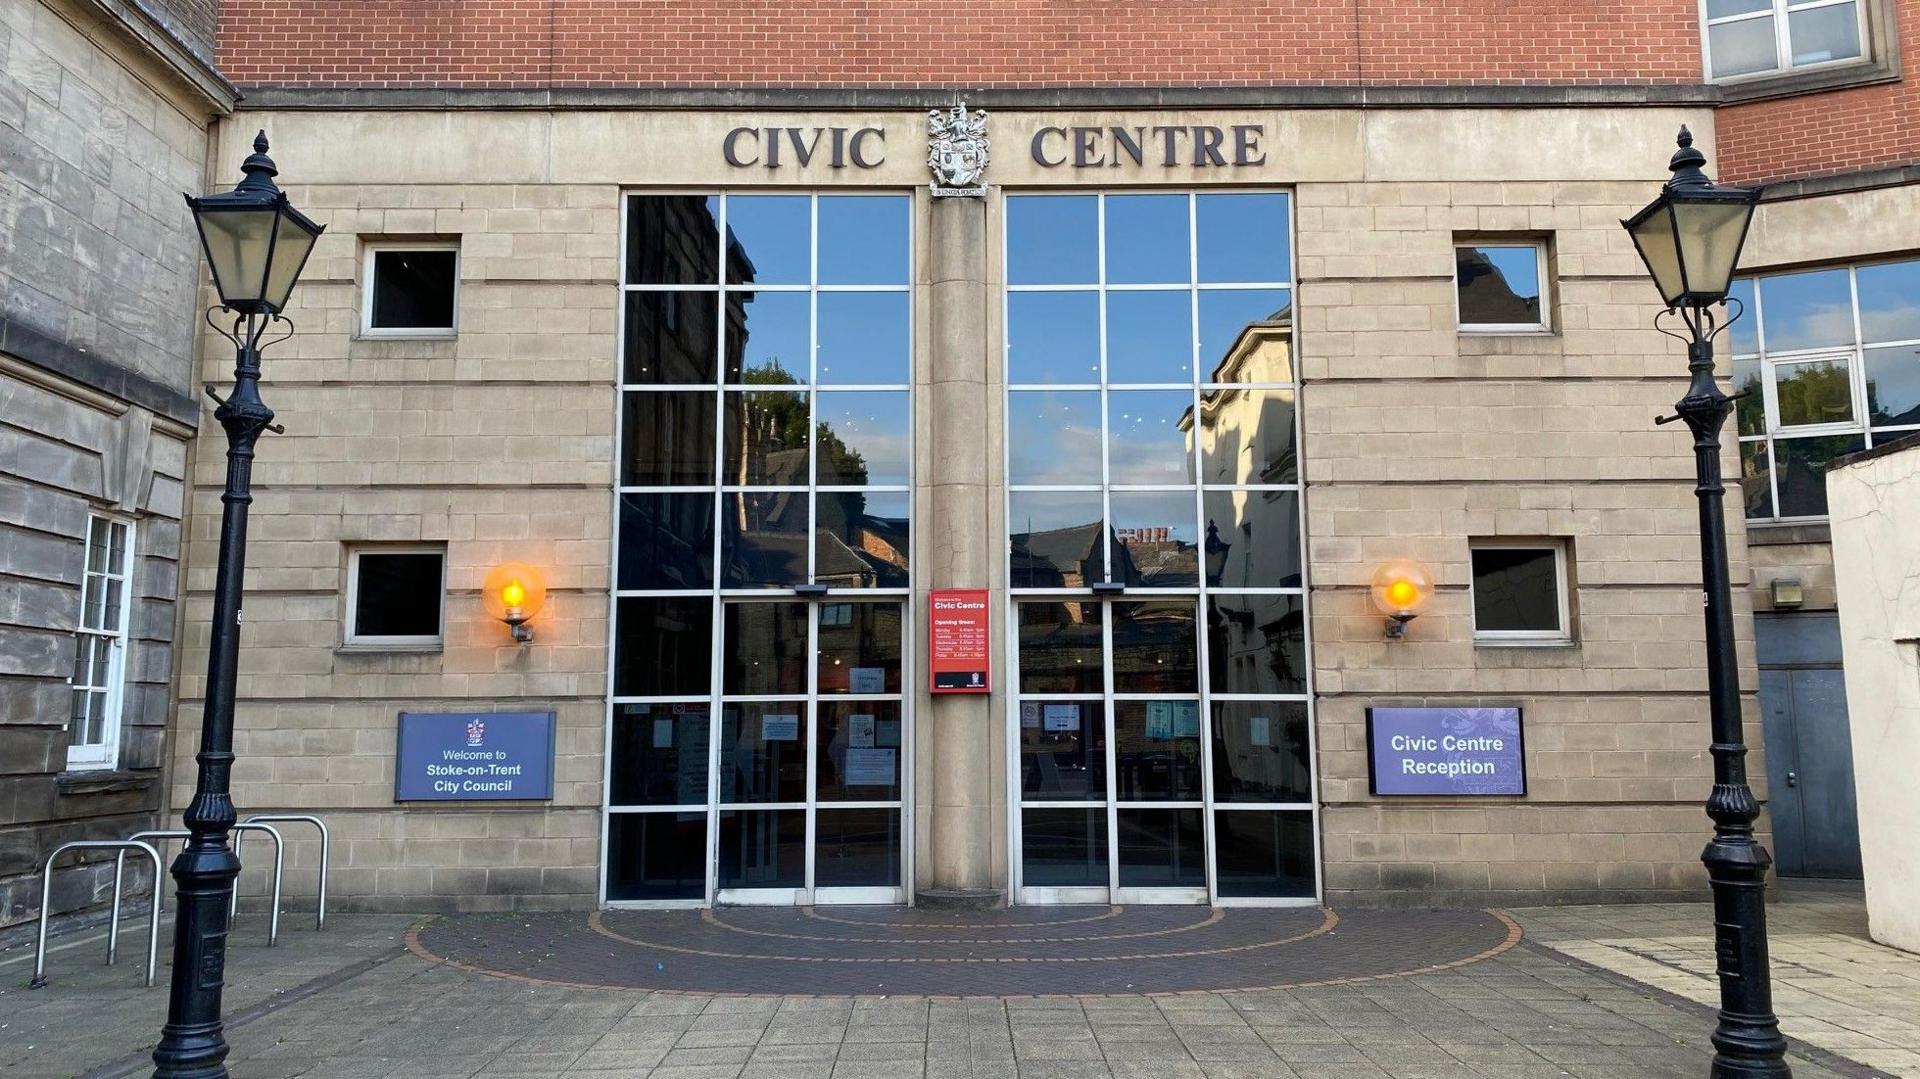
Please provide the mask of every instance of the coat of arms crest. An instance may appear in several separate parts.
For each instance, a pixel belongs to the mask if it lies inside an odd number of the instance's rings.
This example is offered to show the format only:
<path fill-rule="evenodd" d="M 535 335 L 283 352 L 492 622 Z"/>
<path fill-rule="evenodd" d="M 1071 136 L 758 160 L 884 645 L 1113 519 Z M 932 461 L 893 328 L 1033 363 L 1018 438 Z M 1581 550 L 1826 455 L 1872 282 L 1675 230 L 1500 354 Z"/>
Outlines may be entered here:
<path fill-rule="evenodd" d="M 931 186 L 932 195 L 983 197 L 986 193 L 984 173 L 989 161 L 990 142 L 987 135 L 987 118 L 984 111 L 967 112 L 963 101 L 948 110 L 930 110 L 928 114 L 929 140 L 928 165 L 934 176 Z"/>

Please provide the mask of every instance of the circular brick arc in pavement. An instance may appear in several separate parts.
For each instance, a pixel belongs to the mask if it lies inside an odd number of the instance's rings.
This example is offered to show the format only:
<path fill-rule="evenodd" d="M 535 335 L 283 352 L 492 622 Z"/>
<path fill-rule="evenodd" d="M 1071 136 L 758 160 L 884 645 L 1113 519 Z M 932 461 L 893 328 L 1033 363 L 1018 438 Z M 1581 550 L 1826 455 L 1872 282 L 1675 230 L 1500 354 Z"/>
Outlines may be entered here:
<path fill-rule="evenodd" d="M 1172 993 L 1295 987 L 1390 978 L 1464 965 L 1502 953 L 1520 940 L 1520 926 L 1499 912 L 1470 910 L 1359 910 L 1340 914 L 1320 908 L 1226 909 L 1184 906 L 1028 908 L 958 913 L 891 907 L 814 909 L 734 907 L 700 910 L 450 915 L 423 922 L 407 934 L 407 945 L 421 958 L 495 976 L 580 987 L 719 994 L 997 996 Z"/>

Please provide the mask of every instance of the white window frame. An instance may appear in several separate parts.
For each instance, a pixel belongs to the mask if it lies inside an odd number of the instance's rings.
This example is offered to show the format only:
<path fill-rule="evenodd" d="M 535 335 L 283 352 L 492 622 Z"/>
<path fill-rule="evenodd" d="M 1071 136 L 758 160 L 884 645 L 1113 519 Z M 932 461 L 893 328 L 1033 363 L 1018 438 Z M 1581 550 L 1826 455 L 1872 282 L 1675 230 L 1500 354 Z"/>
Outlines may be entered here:
<path fill-rule="evenodd" d="M 108 668 L 103 683 L 97 679 L 85 687 L 76 687 L 70 674 L 67 681 L 70 687 L 106 690 L 100 728 L 102 740 L 96 743 L 74 744 L 70 695 L 68 710 L 69 742 L 65 767 L 70 771 L 109 769 L 117 767 L 122 733 L 130 614 L 133 604 L 133 573 L 137 533 L 133 519 L 97 512 L 89 514 L 86 533 L 82 542 L 82 582 L 79 611 L 74 630 L 76 653 L 99 637 L 109 641 Z M 89 568 L 95 522 L 104 522 L 108 528 L 119 527 L 126 529 L 121 563 L 96 573 Z M 98 628 L 88 627 L 86 612 L 97 588 L 109 581 L 121 582 L 121 601 L 117 625 Z"/>
<path fill-rule="evenodd" d="M 1520 238 L 1510 239 L 1488 237 L 1477 239 L 1456 239 L 1453 244 L 1452 298 L 1457 330 L 1460 334 L 1506 335 L 1552 333 L 1552 296 L 1549 290 L 1548 246 L 1545 241 Z M 1460 305 L 1461 285 L 1458 274 L 1458 251 L 1470 248 L 1532 248 L 1535 254 L 1538 293 L 1540 301 L 1540 319 L 1530 323 L 1470 323 L 1462 321 Z"/>
<path fill-rule="evenodd" d="M 372 650 L 437 650 L 443 648 L 446 635 L 446 608 L 448 553 L 446 546 L 438 544 L 356 544 L 348 547 L 347 585 L 345 592 L 346 605 L 342 620 L 343 645 L 349 649 Z M 439 633 L 432 635 L 364 635 L 355 633 L 361 557 L 366 554 L 387 555 L 418 554 L 434 554 L 440 558 L 439 604 L 438 617 Z"/>
<path fill-rule="evenodd" d="M 1568 574 L 1569 546 L 1564 539 L 1478 538 L 1469 541 L 1468 579 L 1469 587 L 1469 611 L 1474 643 L 1484 645 L 1519 646 L 1561 645 L 1573 642 Z M 1557 630 L 1482 630 L 1477 623 L 1477 599 L 1474 588 L 1473 553 L 1483 550 L 1508 550 L 1551 551 L 1554 557 L 1556 602 L 1559 625 Z"/>
<path fill-rule="evenodd" d="M 715 519 L 711 552 L 715 579 L 704 589 L 619 588 L 621 497 L 631 494 L 711 495 L 720 514 L 730 496 L 767 492 L 802 494 L 816 507 L 820 495 L 851 491 L 907 499 L 911 518 L 918 436 L 911 421 L 915 392 L 910 368 L 904 383 L 823 383 L 819 376 L 819 298 L 837 294 L 905 294 L 908 311 L 908 356 L 919 343 L 915 317 L 920 291 L 910 267 L 917 265 L 919 204 L 911 192 L 887 187 L 848 190 L 740 188 L 633 187 L 620 191 L 619 313 L 613 354 L 618 377 L 614 417 L 615 464 L 612 487 L 611 584 L 609 591 L 598 900 L 605 909 L 691 909 L 725 904 L 818 906 L 907 903 L 916 877 L 915 668 L 920 647 L 916 627 L 925 600 L 915 603 L 918 569 L 910 558 L 905 586 L 864 588 L 830 585 L 825 595 L 797 594 L 791 586 L 728 585 L 723 574 L 725 531 Z M 808 397 L 810 423 L 819 421 L 818 398 L 842 392 L 881 391 L 908 393 L 907 482 L 863 485 L 822 484 L 810 457 L 804 485 L 739 484 L 718 473 L 713 484 L 635 485 L 623 482 L 625 403 L 628 394 L 699 392 L 715 395 L 715 418 L 724 417 L 729 394 L 772 388 L 728 379 L 723 365 L 711 383 L 631 383 L 626 380 L 626 299 L 641 292 L 717 296 L 723 316 L 726 295 L 742 293 L 792 293 L 807 297 L 811 310 L 805 384 L 787 388 Z M 619 805 L 612 804 L 615 711 L 623 704 L 697 703 L 708 707 L 708 787 L 703 804 Z M 709 601 L 713 615 L 708 692 L 662 696 L 616 695 L 619 605 L 623 598 L 670 598 Z M 807 763 L 806 792 L 803 801 L 744 803 L 722 797 L 723 717 L 728 706 L 771 701 L 801 704 Z M 902 727 L 898 756 L 899 790 L 893 798 L 834 801 L 817 797 L 818 723 L 824 704 L 864 701 L 898 704 Z M 610 899 L 612 818 L 647 815 L 699 814 L 705 818 L 704 888 L 699 898 Z M 719 208 L 714 238 L 720 281 L 698 283 L 629 283 L 626 240 L 633 196 L 710 196 Z M 898 284 L 830 284 L 819 282 L 819 209 L 831 199 L 877 195 L 902 197 L 907 205 L 908 279 Z M 806 692 L 755 696 L 725 692 L 726 608 L 751 601 L 808 604 Z M 863 602 L 901 605 L 903 666 L 899 691 L 875 694 L 822 693 L 818 683 L 817 659 L 822 610 Z M 793 195 L 809 200 L 809 271 L 806 283 L 726 282 L 728 220 L 735 197 Z M 721 887 L 718 879 L 721 814 L 762 811 L 805 811 L 805 877 L 801 887 Z M 900 815 L 899 885 L 822 885 L 817 882 L 819 813 L 856 809 L 893 810 Z M 816 584 L 818 543 L 813 510 L 809 510 L 806 587 Z M 727 459 L 726 424 L 715 422 L 715 467 Z M 715 319 L 717 356 L 725 357 L 729 323 L 724 317 Z"/>
<path fill-rule="evenodd" d="M 1773 511 L 1769 516 L 1745 516 L 1748 525 L 1805 523 L 1827 520 L 1826 515 L 1781 515 L 1777 445 L 1782 442 L 1823 437 L 1858 436 L 1864 449 L 1920 431 L 1920 425 L 1875 425 L 1868 413 L 1867 378 L 1867 353 L 1880 349 L 1920 346 L 1920 339 L 1867 340 L 1861 317 L 1858 271 L 1885 264 L 1910 262 L 1914 259 L 1884 259 L 1849 264 L 1842 267 L 1791 267 L 1740 276 L 1736 281 L 1751 286 L 1752 302 L 1742 317 L 1752 318 L 1757 352 L 1734 351 L 1734 363 L 1752 362 L 1760 369 L 1764 413 L 1762 434 L 1735 434 L 1741 448 L 1756 444 L 1765 456 L 1769 486 L 1768 502 Z M 1854 344 L 1770 352 L 1766 346 L 1766 317 L 1759 287 L 1764 279 L 1828 268 L 1847 270 Z M 1828 424 L 1783 426 L 1780 421 L 1776 378 L 1778 366 L 1821 360 L 1847 363 L 1853 419 Z"/>
<path fill-rule="evenodd" d="M 459 241 L 368 241 L 363 244 L 359 336 L 363 338 L 386 339 L 439 339 L 457 336 L 459 321 L 462 263 Z M 373 326 L 373 312 L 376 287 L 376 255 L 383 252 L 405 252 L 410 251 L 450 251 L 454 253 L 452 309 L 451 325 L 443 327 L 380 328 Z"/>
<path fill-rule="evenodd" d="M 1704 81 L 1713 84 L 1736 84 L 1800 73 L 1867 63 L 1872 59 L 1873 43 L 1870 38 L 1866 7 L 1872 0 L 1771 0 L 1771 6 L 1761 10 L 1714 18 L 1708 17 L 1707 0 L 1699 0 L 1701 47 Z M 1855 4 L 1860 55 L 1800 65 L 1793 65 L 1789 13 L 1841 5 L 1847 3 Z M 1769 69 L 1726 76 L 1716 76 L 1711 55 L 1710 28 L 1768 17 L 1774 18 L 1775 66 Z"/>
<path fill-rule="evenodd" d="M 1303 613 L 1303 654 L 1312 656 L 1313 636 L 1306 538 L 1304 464 L 1298 482 L 1211 483 L 1203 476 L 1197 440 L 1187 450 L 1195 478 L 1190 484 L 1119 483 L 1111 478 L 1111 455 L 1103 444 L 1099 474 L 1076 484 L 1013 483 L 1013 443 L 1001 440 L 1002 521 L 1012 522 L 1015 496 L 1056 493 L 1099 494 L 1103 522 L 1111 526 L 1113 494 L 1178 492 L 1195 498 L 1195 524 L 1204 528 L 1207 493 L 1292 494 L 1297 500 L 1297 543 L 1302 556 L 1298 586 L 1208 585 L 1202 561 L 1195 585 L 1127 587 L 1122 595 L 1099 595 L 1085 589 L 1009 586 L 1002 610 L 1008 717 L 1004 730 L 1009 888 L 1015 904 L 1205 904 L 1217 907 L 1307 907 L 1324 901 L 1325 880 L 1319 792 L 1317 716 L 1313 664 L 1306 664 L 1303 693 L 1241 693 L 1213 690 L 1206 618 L 1208 597 L 1219 594 L 1298 598 Z M 1302 443 L 1298 352 L 1288 381 L 1213 382 L 1213 364 L 1200 355 L 1199 299 L 1208 291 L 1286 290 L 1298 312 L 1298 193 L 1290 187 L 1201 186 L 1181 189 L 1033 188 L 1008 190 L 998 205 L 1000 335 L 1002 407 L 1010 407 L 1014 394 L 1044 391 L 1099 393 L 1102 432 L 1110 431 L 1108 390 L 1184 390 L 1192 394 L 1194 415 L 1201 414 L 1207 394 L 1219 391 L 1286 391 L 1296 394 L 1293 415 L 1296 453 Z M 1216 798 L 1212 755 L 1213 704 L 1217 702 L 1299 703 L 1306 706 L 1310 795 L 1306 802 L 1232 802 Z M 1100 698 L 1107 730 L 1107 791 L 1085 801 L 1028 799 L 1022 793 L 1020 705 L 1055 700 L 1084 700 Z M 1153 699 L 1198 702 L 1201 719 L 1201 792 L 1198 800 L 1131 800 L 1118 797 L 1117 704 Z M 1099 373 L 1081 382 L 1025 383 L 1012 379 L 1007 334 L 1009 303 L 1015 293 L 1091 292 L 1099 295 Z M 1313 893 L 1309 896 L 1221 896 L 1216 812 L 1296 812 L 1312 822 Z M 1206 283 L 1198 279 L 1197 198 L 1233 194 L 1285 195 L 1289 205 L 1289 261 L 1282 279 Z M 1024 196 L 1095 197 L 1097 258 L 1094 281 L 1062 284 L 1011 283 L 1006 270 L 1010 254 L 1008 201 Z M 1115 689 L 1112 610 L 1114 603 L 1179 600 L 1194 603 L 1198 681 L 1193 693 L 1127 693 Z M 1097 603 L 1102 609 L 1102 689 L 1078 693 L 1038 693 L 1019 690 L 1019 608 L 1024 601 Z M 1131 291 L 1183 291 L 1188 294 L 1194 337 L 1188 375 L 1162 382 L 1113 381 L 1108 376 L 1107 304 L 1112 296 Z M 1144 285 L 1109 282 L 1105 245 L 1107 198 L 1141 194 L 1178 195 L 1188 199 L 1188 279 Z M 1127 811 L 1197 809 L 1202 812 L 1204 886 L 1123 886 L 1120 877 L 1118 816 Z M 1027 885 L 1024 880 L 1023 812 L 1049 809 L 1105 811 L 1109 875 L 1105 885 Z M 1005 523 L 998 539 L 1005 581 L 1011 581 L 1010 523 Z M 1098 561 L 1111 571 L 1113 528 L 1106 527 Z"/>

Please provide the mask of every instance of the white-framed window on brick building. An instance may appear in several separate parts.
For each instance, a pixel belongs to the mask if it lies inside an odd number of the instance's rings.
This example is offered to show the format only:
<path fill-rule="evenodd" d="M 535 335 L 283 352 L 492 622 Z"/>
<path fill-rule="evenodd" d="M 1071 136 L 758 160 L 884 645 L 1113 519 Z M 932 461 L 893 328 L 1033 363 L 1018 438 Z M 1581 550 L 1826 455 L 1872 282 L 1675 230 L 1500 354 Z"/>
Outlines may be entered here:
<path fill-rule="evenodd" d="M 1571 641 L 1571 613 L 1569 595 L 1568 553 L 1566 543 L 1551 539 L 1479 539 L 1470 540 L 1471 590 L 1474 641 L 1484 644 L 1553 644 Z"/>
<path fill-rule="evenodd" d="M 1530 239 L 1456 238 L 1455 307 L 1459 332 L 1495 334 L 1544 333 L 1551 330 L 1547 248 L 1544 242 Z"/>
<path fill-rule="evenodd" d="M 431 650 L 443 646 L 446 551 L 442 545 L 367 545 L 349 547 L 344 644 L 353 649 Z"/>
<path fill-rule="evenodd" d="M 1708 82 L 1727 82 L 1763 78 L 1767 76 L 1862 63 L 1868 59 L 1867 0 L 1701 0 L 1704 65 Z"/>
<path fill-rule="evenodd" d="M 1832 459 L 1920 431 L 1920 267 L 1920 259 L 1764 274 L 1735 280 L 1730 294 L 1746 312 L 1727 328 L 1733 354 L 1732 379 L 1735 392 L 1744 391 L 1735 404 L 1745 512 L 1748 521 L 1801 520 L 1826 516 L 1825 467 Z"/>
<path fill-rule="evenodd" d="M 134 523 L 117 517 L 96 514 L 89 517 L 85 547 L 80 609 L 75 630 L 75 659 L 70 684 L 67 767 L 72 770 L 111 768 L 117 765 L 121 733 L 132 580 Z"/>
<path fill-rule="evenodd" d="M 416 242 L 372 241 L 365 243 L 361 295 L 361 335 L 365 337 L 444 337 L 456 334 L 460 266 L 458 242 L 445 241 Z"/>

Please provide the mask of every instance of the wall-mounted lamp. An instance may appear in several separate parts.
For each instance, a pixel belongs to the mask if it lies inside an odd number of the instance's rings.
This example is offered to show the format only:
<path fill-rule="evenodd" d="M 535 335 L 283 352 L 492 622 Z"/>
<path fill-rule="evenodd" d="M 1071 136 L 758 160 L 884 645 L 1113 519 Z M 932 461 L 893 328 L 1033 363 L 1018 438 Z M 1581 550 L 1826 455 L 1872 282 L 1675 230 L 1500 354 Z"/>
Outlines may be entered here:
<path fill-rule="evenodd" d="M 1396 559 L 1381 564 L 1372 575 L 1371 590 L 1374 605 L 1390 619 L 1386 629 L 1387 638 L 1399 638 L 1404 636 L 1406 626 L 1419 612 L 1433 594 L 1433 584 L 1430 574 L 1419 563 L 1406 559 Z"/>
<path fill-rule="evenodd" d="M 1772 579 L 1770 586 L 1772 606 L 1777 609 L 1800 609 L 1804 604 L 1804 591 L 1801 579 L 1794 577 L 1781 577 Z"/>
<path fill-rule="evenodd" d="M 544 606 L 547 592 L 543 576 L 532 567 L 519 563 L 505 563 L 488 573 L 483 585 L 483 598 L 490 616 L 509 626 L 514 640 L 525 644 L 533 639 L 533 633 L 526 625 Z"/>

